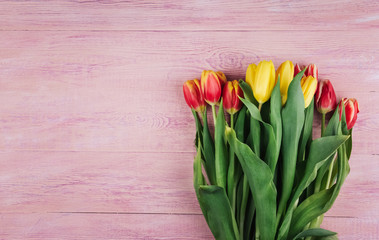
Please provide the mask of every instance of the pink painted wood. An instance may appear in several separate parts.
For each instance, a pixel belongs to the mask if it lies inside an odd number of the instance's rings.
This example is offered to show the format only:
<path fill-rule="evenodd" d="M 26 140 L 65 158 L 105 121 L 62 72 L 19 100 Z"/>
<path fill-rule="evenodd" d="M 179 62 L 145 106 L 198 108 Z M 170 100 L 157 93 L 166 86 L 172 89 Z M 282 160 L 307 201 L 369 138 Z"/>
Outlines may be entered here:
<path fill-rule="evenodd" d="M 378 73 L 379 5 L 374 1 L 308 1 L 240 2 L 220 1 L 212 3 L 193 1 L 182 3 L 175 1 L 0 1 L 1 16 L 0 29 L 0 239 L 213 239 L 201 215 L 192 187 L 192 173 L 194 126 L 191 114 L 183 99 L 181 87 L 185 80 L 199 77 L 202 69 L 215 69 L 224 71 L 229 79 L 242 78 L 248 63 L 271 58 L 277 66 L 286 59 L 303 64 L 314 62 L 319 66 L 321 78 L 331 78 L 339 97 L 356 97 L 360 105 L 360 112 L 354 133 L 354 147 L 351 161 L 351 172 L 333 208 L 327 214 L 323 227 L 339 232 L 340 239 L 378 239 L 379 233 L 379 158 L 377 133 L 379 129 L 379 80 Z"/>

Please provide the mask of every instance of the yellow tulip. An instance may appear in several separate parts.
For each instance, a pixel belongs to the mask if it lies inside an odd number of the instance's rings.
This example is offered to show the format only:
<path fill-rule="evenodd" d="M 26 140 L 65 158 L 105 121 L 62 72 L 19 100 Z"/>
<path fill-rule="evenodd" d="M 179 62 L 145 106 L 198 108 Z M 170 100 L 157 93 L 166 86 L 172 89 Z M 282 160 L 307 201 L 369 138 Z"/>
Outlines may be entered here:
<path fill-rule="evenodd" d="M 280 89 L 282 100 L 282 105 L 286 104 L 288 88 L 290 84 L 293 79 L 294 75 L 294 66 L 292 62 L 288 60 L 287 60 L 280 65 L 276 72 L 276 82 L 278 81 L 278 77 L 280 74 Z"/>
<path fill-rule="evenodd" d="M 310 104 L 312 100 L 314 95 L 317 88 L 317 79 L 312 76 L 306 76 L 308 77 L 303 77 L 301 81 L 301 86 L 304 97 L 305 104 L 305 108 L 307 108 Z"/>
<path fill-rule="evenodd" d="M 261 61 L 257 66 L 254 64 L 250 64 L 247 70 L 246 75 L 246 82 L 251 86 L 255 98 L 259 103 L 260 105 L 266 102 L 270 97 L 273 89 L 275 85 L 275 69 L 272 61 Z"/>
<path fill-rule="evenodd" d="M 253 88 L 253 81 L 255 80 L 253 80 L 255 76 L 257 66 L 254 64 L 250 64 L 247 69 L 246 74 L 246 81 L 249 85 L 251 88 L 252 90 Z"/>

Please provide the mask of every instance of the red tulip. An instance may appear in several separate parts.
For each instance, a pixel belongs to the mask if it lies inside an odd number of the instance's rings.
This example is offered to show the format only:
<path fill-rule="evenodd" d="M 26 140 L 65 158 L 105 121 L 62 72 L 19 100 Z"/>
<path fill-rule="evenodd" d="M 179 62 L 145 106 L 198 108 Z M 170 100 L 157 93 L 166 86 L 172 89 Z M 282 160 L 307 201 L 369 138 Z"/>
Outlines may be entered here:
<path fill-rule="evenodd" d="M 328 80 L 323 80 L 319 81 L 315 96 L 315 101 L 316 107 L 319 112 L 323 114 L 325 114 L 332 111 L 336 108 L 337 104 L 336 99 L 336 95 L 333 87 L 330 81 Z"/>
<path fill-rule="evenodd" d="M 305 71 L 304 75 L 307 76 L 313 76 L 317 81 L 318 79 L 318 69 L 316 65 L 314 64 L 309 64 L 306 71 Z"/>
<path fill-rule="evenodd" d="M 309 64 L 307 67 L 307 69 L 302 77 L 302 78 L 305 77 L 311 76 L 318 80 L 318 69 L 316 65 L 314 64 Z M 298 64 L 296 64 L 294 68 L 294 77 L 302 70 Z"/>
<path fill-rule="evenodd" d="M 208 104 L 213 105 L 217 104 L 221 96 L 222 90 L 223 85 L 226 83 L 226 79 L 225 75 L 221 72 L 216 72 L 209 70 L 205 70 L 202 72 L 201 81 L 201 89 L 204 99 Z"/>
<path fill-rule="evenodd" d="M 359 113 L 359 108 L 357 100 L 355 98 L 351 98 L 347 99 L 348 98 L 343 98 L 340 102 L 339 106 L 340 108 L 340 119 L 341 121 L 342 113 L 342 104 L 344 104 L 345 108 L 345 112 L 346 118 L 347 128 L 350 129 L 353 127 L 357 119 L 357 113 Z"/>
<path fill-rule="evenodd" d="M 237 80 L 235 80 L 227 82 L 223 89 L 223 96 L 222 94 L 223 100 L 223 106 L 226 111 L 230 114 L 233 114 L 237 112 L 241 109 L 242 105 L 242 103 L 239 97 L 243 97 L 243 92 L 239 85 Z"/>
<path fill-rule="evenodd" d="M 204 112 L 205 108 L 205 104 L 203 96 L 200 89 L 200 85 L 199 80 L 195 79 L 193 80 L 189 80 L 184 83 L 183 87 L 183 91 L 185 99 L 189 107 L 200 113 Z"/>
<path fill-rule="evenodd" d="M 300 71 L 301 73 L 301 69 L 299 65 L 297 63 L 294 68 L 294 78 Z"/>

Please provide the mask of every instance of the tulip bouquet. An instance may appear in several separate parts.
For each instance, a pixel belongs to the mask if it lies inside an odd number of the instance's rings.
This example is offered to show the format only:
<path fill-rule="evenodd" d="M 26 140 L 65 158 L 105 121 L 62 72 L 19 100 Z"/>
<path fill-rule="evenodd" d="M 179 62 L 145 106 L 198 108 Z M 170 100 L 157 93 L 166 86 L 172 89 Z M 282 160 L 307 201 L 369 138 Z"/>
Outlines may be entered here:
<path fill-rule="evenodd" d="M 289 61 L 282 63 L 276 71 L 271 61 L 261 61 L 258 65 L 250 64 L 247 69 L 245 81 L 239 80 L 228 81 L 222 72 L 203 71 L 200 81 L 196 79 L 185 82 L 183 86 L 184 97 L 194 116 L 196 125 L 196 133 L 195 144 L 197 152 L 194 161 L 194 187 L 198 201 L 206 221 L 215 238 L 229 240 L 260 239 L 264 240 L 285 239 L 315 239 L 335 237 L 336 233 L 320 228 L 324 213 L 329 210 L 334 202 L 349 171 L 349 160 L 352 147 L 352 128 L 357 118 L 358 104 L 355 99 L 342 99 L 338 105 L 331 82 L 327 80 L 318 81 L 318 68 L 312 64 L 303 69 Z M 316 139 L 312 138 L 314 107 L 322 114 L 321 137 Z M 207 104 L 212 108 L 213 124 L 208 123 Z M 326 113 L 334 112 L 326 125 Z"/>

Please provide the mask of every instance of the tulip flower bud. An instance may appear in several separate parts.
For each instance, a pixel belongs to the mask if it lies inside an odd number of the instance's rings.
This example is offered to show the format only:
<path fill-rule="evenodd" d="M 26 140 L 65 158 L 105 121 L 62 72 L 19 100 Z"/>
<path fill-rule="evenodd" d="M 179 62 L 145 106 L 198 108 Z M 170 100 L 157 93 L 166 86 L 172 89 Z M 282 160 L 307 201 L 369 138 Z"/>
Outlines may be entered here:
<path fill-rule="evenodd" d="M 195 79 L 193 80 L 189 80 L 184 83 L 183 87 L 183 91 L 186 103 L 187 103 L 189 107 L 200 113 L 204 112 L 205 108 L 205 103 L 200 89 L 200 85 L 199 80 Z"/>
<path fill-rule="evenodd" d="M 351 98 L 347 99 L 348 98 L 343 98 L 340 102 L 339 107 L 340 111 L 339 116 L 340 114 L 340 119 L 341 121 L 342 113 L 342 104 L 344 104 L 345 108 L 346 124 L 347 122 L 347 129 L 351 129 L 354 125 L 357 119 L 357 113 L 359 113 L 359 108 L 357 100 L 355 98 Z"/>
<path fill-rule="evenodd" d="M 299 73 L 301 72 L 301 69 L 299 65 L 297 63 L 294 68 L 294 76 L 292 77 L 294 77 Z"/>
<path fill-rule="evenodd" d="M 316 90 L 317 86 L 317 80 L 312 76 L 306 76 L 308 77 L 303 77 L 301 81 L 301 87 L 303 92 L 305 104 L 305 108 L 307 108 L 310 104 L 312 100 Z"/>
<path fill-rule="evenodd" d="M 315 101 L 316 107 L 319 112 L 323 114 L 325 114 L 332 111 L 336 108 L 337 104 L 336 99 L 336 95 L 333 87 L 330 81 L 328 80 L 322 80 L 320 81 L 319 81 L 317 89 L 315 95 Z"/>
<path fill-rule="evenodd" d="M 246 75 L 246 81 L 252 88 L 255 99 L 261 104 L 265 103 L 270 97 L 273 89 L 275 85 L 275 71 L 274 64 L 270 61 L 261 61 L 257 66 L 254 64 L 250 64 L 247 70 Z"/>
<path fill-rule="evenodd" d="M 234 80 L 232 81 L 227 82 L 223 89 L 223 96 L 222 94 L 223 100 L 223 106 L 226 111 L 230 114 L 233 114 L 237 112 L 241 109 L 242 105 L 242 103 L 239 97 L 243 97 L 243 92 L 239 85 L 238 80 Z"/>
<path fill-rule="evenodd" d="M 313 76 L 318 82 L 318 69 L 316 65 L 314 64 L 309 64 L 306 71 L 305 71 L 304 75 L 307 76 Z"/>
<path fill-rule="evenodd" d="M 283 106 L 286 102 L 287 98 L 287 94 L 289 85 L 293 79 L 294 77 L 294 67 L 292 62 L 288 60 L 287 60 L 280 65 L 276 72 L 276 83 L 278 80 L 278 76 L 280 76 L 280 89 L 282 100 L 282 104 Z"/>
<path fill-rule="evenodd" d="M 223 87 L 227 81 L 226 77 L 224 73 L 220 71 L 216 72 L 216 74 L 217 75 L 219 80 L 221 84 L 221 87 Z"/>
<path fill-rule="evenodd" d="M 217 72 L 217 73 L 211 70 L 205 70 L 202 72 L 201 81 L 201 89 L 204 99 L 208 104 L 213 105 L 217 104 L 221 96 L 222 92 L 222 87 L 225 82 L 226 82 L 226 78 L 224 74 L 221 72 Z"/>

